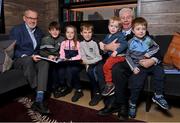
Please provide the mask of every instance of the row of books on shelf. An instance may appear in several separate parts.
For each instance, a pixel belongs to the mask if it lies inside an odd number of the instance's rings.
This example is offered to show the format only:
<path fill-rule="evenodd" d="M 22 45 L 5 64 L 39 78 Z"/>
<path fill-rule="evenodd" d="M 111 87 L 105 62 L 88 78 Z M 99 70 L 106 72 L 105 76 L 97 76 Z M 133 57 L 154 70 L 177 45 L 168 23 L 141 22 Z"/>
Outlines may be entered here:
<path fill-rule="evenodd" d="M 78 11 L 74 11 L 65 9 L 63 12 L 63 20 L 64 22 L 75 21 L 82 21 L 83 19 L 83 12 Z"/>
<path fill-rule="evenodd" d="M 64 0 L 64 3 L 66 4 L 75 3 L 82 2 L 93 1 L 91 0 Z"/>

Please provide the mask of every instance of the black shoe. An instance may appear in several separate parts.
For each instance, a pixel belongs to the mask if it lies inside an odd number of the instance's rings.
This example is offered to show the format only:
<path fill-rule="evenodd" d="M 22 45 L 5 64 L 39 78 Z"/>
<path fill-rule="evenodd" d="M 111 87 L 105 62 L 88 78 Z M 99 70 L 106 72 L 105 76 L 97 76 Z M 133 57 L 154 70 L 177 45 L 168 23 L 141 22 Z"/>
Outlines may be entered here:
<path fill-rule="evenodd" d="M 83 95 L 83 94 L 82 90 L 76 90 L 73 97 L 71 99 L 72 102 L 77 102 Z"/>
<path fill-rule="evenodd" d="M 124 121 L 126 121 L 128 118 L 128 106 L 126 105 L 122 105 L 120 108 L 120 109 L 118 113 L 118 119 Z"/>
<path fill-rule="evenodd" d="M 97 92 L 91 100 L 90 100 L 89 104 L 90 106 L 94 106 L 97 105 L 102 98 L 102 95 L 98 93 Z"/>
<path fill-rule="evenodd" d="M 60 87 L 56 89 L 53 91 L 54 98 L 59 98 L 60 97 L 61 89 L 63 88 Z"/>
<path fill-rule="evenodd" d="M 43 103 L 39 102 L 34 102 L 31 107 L 31 109 L 40 113 L 41 114 L 46 115 L 50 114 L 50 111 Z"/>
<path fill-rule="evenodd" d="M 71 93 L 72 89 L 72 88 L 67 87 L 63 87 L 60 92 L 59 98 L 60 97 L 61 97 L 65 96 L 70 93 Z"/>
<path fill-rule="evenodd" d="M 114 105 L 115 106 L 112 105 L 110 106 L 106 106 L 100 110 L 99 110 L 97 114 L 101 116 L 106 116 L 111 114 L 114 113 L 118 112 L 120 110 L 120 106 Z"/>

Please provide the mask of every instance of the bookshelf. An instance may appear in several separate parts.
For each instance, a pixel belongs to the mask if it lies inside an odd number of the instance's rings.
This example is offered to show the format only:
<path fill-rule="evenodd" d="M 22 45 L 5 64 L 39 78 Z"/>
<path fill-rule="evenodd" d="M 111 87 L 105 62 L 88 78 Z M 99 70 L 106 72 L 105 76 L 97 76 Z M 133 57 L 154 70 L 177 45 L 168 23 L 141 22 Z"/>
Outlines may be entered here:
<path fill-rule="evenodd" d="M 63 27 L 63 30 L 66 25 L 71 24 L 77 27 L 78 32 L 79 34 L 79 27 L 82 22 L 89 22 L 93 24 L 95 28 L 94 33 L 99 34 L 109 33 L 108 32 L 107 26 L 108 22 L 108 19 L 118 13 L 119 10 L 124 7 L 129 7 L 133 8 L 136 12 L 137 14 L 137 10 L 138 0 L 59 0 L 59 12 L 60 10 L 59 16 L 59 20 L 61 24 Z"/>

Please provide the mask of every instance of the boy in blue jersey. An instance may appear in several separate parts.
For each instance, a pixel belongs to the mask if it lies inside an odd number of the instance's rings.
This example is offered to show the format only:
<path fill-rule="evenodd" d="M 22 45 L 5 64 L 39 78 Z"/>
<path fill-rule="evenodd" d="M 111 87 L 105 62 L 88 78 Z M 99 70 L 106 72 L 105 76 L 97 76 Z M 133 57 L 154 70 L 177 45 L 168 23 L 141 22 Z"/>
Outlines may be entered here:
<path fill-rule="evenodd" d="M 137 18 L 132 21 L 132 30 L 135 35 L 128 43 L 129 44 L 126 56 L 126 60 L 130 67 L 133 72 L 133 74 L 130 79 L 131 79 L 130 82 L 131 94 L 129 104 L 129 115 L 131 118 L 135 118 L 136 114 L 136 105 L 141 89 L 143 88 L 144 82 L 146 78 L 149 73 L 152 73 L 154 79 L 153 83 L 155 91 L 155 93 L 152 99 L 154 101 L 153 102 L 157 103 L 160 107 L 164 109 L 168 109 L 169 108 L 168 104 L 164 98 L 163 93 L 164 72 L 163 68 L 159 63 L 148 68 L 146 68 L 140 65 L 140 62 L 143 62 L 143 59 L 146 58 L 151 58 L 154 54 L 158 52 L 159 48 L 158 44 L 155 43 L 150 37 L 146 35 L 147 27 L 147 22 L 144 18 L 140 17 Z"/>

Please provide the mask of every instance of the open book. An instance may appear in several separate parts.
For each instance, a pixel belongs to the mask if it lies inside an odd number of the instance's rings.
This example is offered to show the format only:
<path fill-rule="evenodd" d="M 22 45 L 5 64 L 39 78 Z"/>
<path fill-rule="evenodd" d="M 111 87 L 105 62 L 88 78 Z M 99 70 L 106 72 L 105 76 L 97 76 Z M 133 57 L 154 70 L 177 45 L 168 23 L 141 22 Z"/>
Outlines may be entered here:
<path fill-rule="evenodd" d="M 47 58 L 48 57 L 43 57 L 42 56 L 38 57 L 38 58 L 52 62 L 57 63 L 64 61 L 66 60 L 58 58 L 56 60 L 52 60 Z"/>
<path fill-rule="evenodd" d="M 43 60 L 45 60 L 56 63 L 65 62 L 74 62 L 72 61 L 76 62 L 75 61 L 77 62 L 82 60 L 67 60 L 59 58 L 58 58 L 55 60 L 47 59 L 49 58 L 45 57 L 39 56 L 41 57 L 37 57 Z"/>

